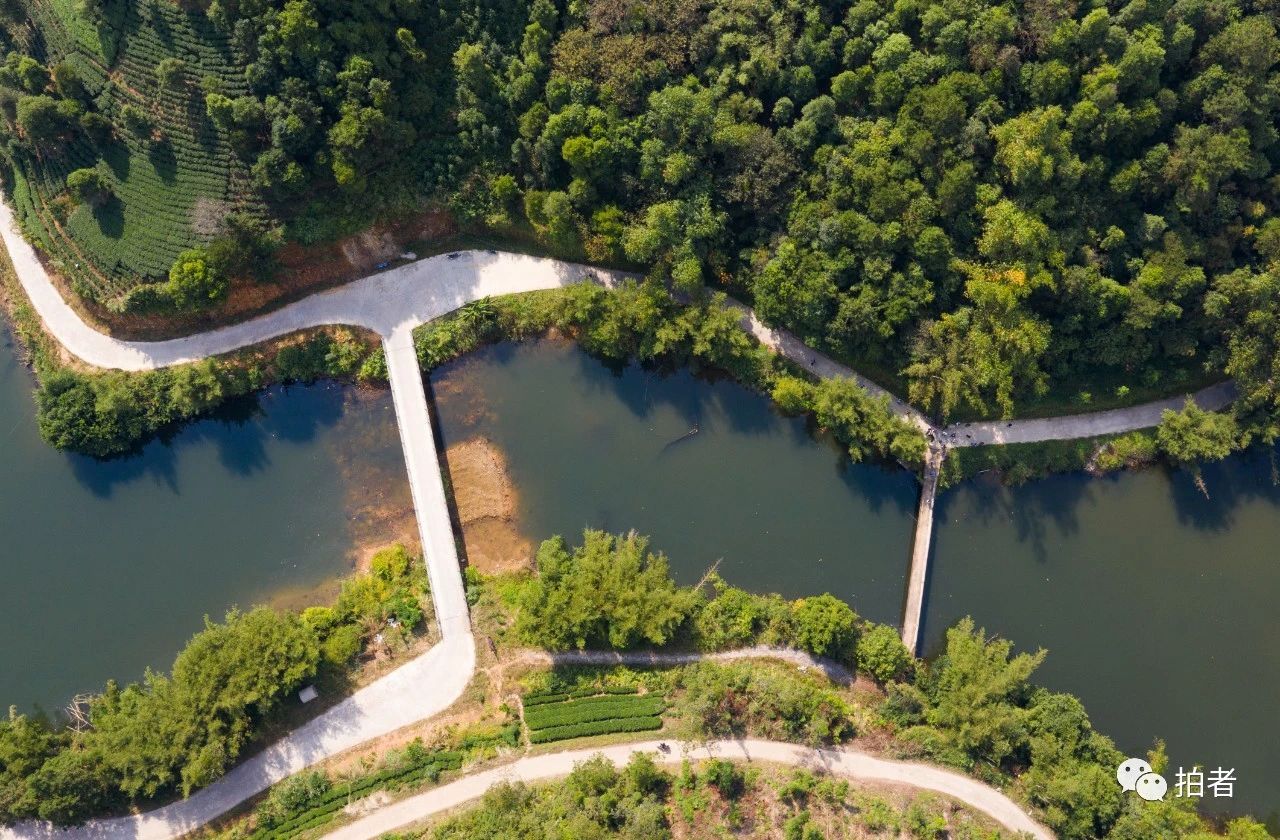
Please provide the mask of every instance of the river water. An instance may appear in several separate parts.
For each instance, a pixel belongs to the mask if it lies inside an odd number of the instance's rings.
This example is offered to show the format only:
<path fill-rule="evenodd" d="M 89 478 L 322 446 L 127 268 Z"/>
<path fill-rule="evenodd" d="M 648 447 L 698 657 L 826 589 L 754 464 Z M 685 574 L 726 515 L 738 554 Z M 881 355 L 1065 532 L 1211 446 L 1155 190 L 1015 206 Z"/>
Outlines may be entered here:
<path fill-rule="evenodd" d="M 232 604 L 323 601 L 325 583 L 349 569 L 353 544 L 385 514 L 408 506 L 401 456 L 389 395 L 323 385 L 275 390 L 147 446 L 138 456 L 104 463 L 52 451 L 36 433 L 30 379 L 6 342 L 0 354 L 0 705 L 58 707 L 75 692 L 99 689 L 107 678 L 136 679 L 146 667 L 166 668 L 206 613 L 217 617 Z M 946 627 L 965 614 L 1024 649 L 1049 648 L 1039 681 L 1082 697 L 1096 726 L 1135 754 L 1164 737 L 1173 767 L 1196 764 L 1237 769 L 1234 799 L 1205 801 L 1208 807 L 1270 815 L 1280 807 L 1280 767 L 1272 709 L 1280 690 L 1280 562 L 1280 500 L 1269 457 L 1250 454 L 1204 470 L 1211 499 L 1205 500 L 1185 473 L 1151 470 L 1101 479 L 1064 475 L 1013 489 L 978 480 L 946 492 L 939 500 L 925 630 L 929 652 L 936 652 Z M 681 581 L 693 582 L 714 565 L 732 584 L 793 597 L 830 591 L 873 620 L 898 624 L 918 489 L 903 470 L 849 464 L 837 447 L 813 434 L 803 420 L 778 416 L 766 399 L 729 382 L 629 368 L 614 372 L 568 343 L 539 341 L 488 348 L 434 372 L 430 380 L 446 445 L 484 435 L 504 450 L 518 497 L 518 526 L 534 541 L 559 532 L 574 541 L 584 526 L 649 533 Z"/>
<path fill-rule="evenodd" d="M 801 419 L 780 417 L 765 399 L 729 381 L 702 381 L 686 371 L 664 376 L 632 366 L 616 374 L 571 344 L 540 341 L 488 348 L 436 371 L 432 377 L 442 435 L 448 446 L 478 435 L 489 438 L 506 453 L 510 475 L 519 493 L 520 527 L 534 542 L 557 533 L 577 543 L 584 526 L 614 531 L 634 529 L 653 538 L 653 546 L 667 553 L 677 579 L 692 584 L 719 561 L 719 573 L 733 584 L 793 597 L 827 591 L 853 603 L 871 620 L 898 622 L 918 484 L 905 471 L 872 466 L 848 467 L 835 447 L 810 435 Z"/>
<path fill-rule="evenodd" d="M 1280 692 L 1280 561 L 1280 498 L 1268 456 L 1251 454 L 1204 470 L 1211 499 L 1204 499 L 1187 474 L 1156 469 L 1099 479 L 1078 475 L 1056 477 L 1012 489 L 978 479 L 939 497 L 925 628 L 928 652 L 935 653 L 946 628 L 965 615 L 1024 649 L 1050 649 L 1037 680 L 1082 697 L 1096 726 L 1125 750 L 1140 754 L 1164 737 L 1172 765 L 1236 768 L 1234 798 L 1205 801 L 1206 808 L 1269 815 L 1280 805 L 1280 758 L 1272 709 Z M 649 533 L 684 582 L 694 581 L 719 557 L 724 578 L 750 590 L 796 596 L 831 591 L 874 620 L 899 624 L 918 486 L 904 471 L 844 463 L 835 447 L 813 438 L 802 421 L 778 416 L 765 399 L 729 382 L 707 383 L 685 372 L 663 377 L 632 366 L 617 374 L 576 348 L 551 341 L 489 348 L 435 372 L 433 379 L 443 435 L 449 445 L 482 434 L 504 449 L 520 498 L 520 526 L 535 541 L 555 532 L 573 538 L 584 526 Z M 696 424 L 700 433 L 672 444 Z"/>
<path fill-rule="evenodd" d="M 1273 819 L 1280 806 L 1280 757 L 1274 710 L 1280 694 L 1280 554 L 1280 489 L 1273 481 L 1269 453 L 1250 453 L 1203 469 L 1211 499 L 1204 498 L 1187 473 L 1154 468 L 1101 479 L 1080 475 L 1059 476 L 1011 489 L 978 480 L 944 493 L 938 502 L 925 629 L 928 653 L 938 650 L 945 628 L 964 615 L 1028 651 L 1042 646 L 1050 652 L 1037 677 L 1043 684 L 1082 697 L 1095 725 L 1131 754 L 1142 754 L 1158 737 L 1166 740 L 1171 767 L 1236 768 L 1234 797 L 1205 799 L 1208 810 L 1246 811 Z"/>
<path fill-rule="evenodd" d="M 40 439 L 35 422 L 31 374 L 19 363 L 7 332 L 0 348 L 0 661 L 0 708 L 57 710 L 75 693 L 100 690 L 107 679 L 136 680 L 147 667 L 167 670 L 186 639 L 201 628 L 204 614 L 219 619 L 233 604 L 247 607 L 282 597 L 294 602 L 311 600 L 309 591 L 349 571 L 354 540 L 377 506 L 353 493 L 353 453 L 360 452 L 360 475 L 371 465 L 404 475 L 389 395 L 321 385 L 272 390 L 227 409 L 220 417 L 188 425 L 166 442 L 154 441 L 136 456 L 105 462 L 55 451 Z"/>

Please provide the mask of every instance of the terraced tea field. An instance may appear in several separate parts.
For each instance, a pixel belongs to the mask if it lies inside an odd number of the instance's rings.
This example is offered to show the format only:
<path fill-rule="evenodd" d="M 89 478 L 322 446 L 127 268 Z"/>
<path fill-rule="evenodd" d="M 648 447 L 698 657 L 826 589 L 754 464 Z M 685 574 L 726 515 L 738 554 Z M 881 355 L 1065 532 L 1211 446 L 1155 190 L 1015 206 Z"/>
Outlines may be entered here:
<path fill-rule="evenodd" d="M 658 730 L 663 726 L 662 714 L 667 708 L 666 698 L 655 694 L 640 695 L 633 687 L 609 687 L 602 691 L 593 688 L 571 693 L 538 693 L 522 697 L 523 716 L 531 745 L 597 735 Z"/>
<path fill-rule="evenodd" d="M 140 283 L 163 279 L 178 253 L 212 236 L 218 220 L 232 209 L 261 209 L 248 186 L 248 171 L 205 113 L 203 83 L 213 79 L 224 94 L 235 97 L 246 93 L 241 60 L 225 33 L 220 32 L 201 15 L 160 0 L 106 2 L 102 25 L 94 26 L 74 11 L 74 0 L 32 0 L 31 10 L 44 34 L 43 59 L 47 64 L 68 63 L 88 89 L 97 110 L 119 126 L 126 106 L 144 113 L 153 127 L 149 137 L 120 129 L 112 139 L 97 145 L 80 133 L 56 154 L 27 154 L 17 160 L 14 201 L 27 231 L 41 244 L 81 295 L 109 304 Z M 68 172 L 84 167 L 96 167 L 111 185 L 112 198 L 97 208 L 82 204 L 68 213 L 60 199 Z M 185 65 L 180 83 L 164 88 L 156 78 L 155 67 L 167 57 L 178 57 Z"/>

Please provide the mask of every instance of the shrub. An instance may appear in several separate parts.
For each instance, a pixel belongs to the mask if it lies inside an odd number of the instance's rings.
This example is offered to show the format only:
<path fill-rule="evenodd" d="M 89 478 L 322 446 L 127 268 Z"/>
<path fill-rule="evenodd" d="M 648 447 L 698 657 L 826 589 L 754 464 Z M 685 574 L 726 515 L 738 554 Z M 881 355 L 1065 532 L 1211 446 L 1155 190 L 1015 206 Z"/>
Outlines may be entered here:
<path fill-rule="evenodd" d="M 902 641 L 898 631 L 887 625 L 875 624 L 863 632 L 857 640 L 857 666 L 881 683 L 886 683 L 899 677 L 906 672 L 914 660 L 911 653 Z"/>
<path fill-rule="evenodd" d="M 22 96 L 17 103 L 16 119 L 19 126 L 30 143 L 49 143 L 68 130 L 69 124 L 69 114 L 60 105 L 59 101 L 47 95 Z"/>
<path fill-rule="evenodd" d="M 569 699 L 569 693 L 546 693 L 526 695 L 522 699 L 522 705 L 526 707 L 553 703 L 557 703 Z"/>
<path fill-rule="evenodd" d="M 164 88 L 174 89 L 179 87 L 184 80 L 186 68 L 186 64 L 180 59 L 171 56 L 163 59 L 155 66 L 156 81 Z"/>
<path fill-rule="evenodd" d="M 276 253 L 283 244 L 283 234 L 280 228 L 272 226 L 253 216 L 243 213 L 230 213 L 221 222 L 218 234 L 206 247 L 211 263 L 228 276 L 236 278 L 248 277 L 258 281 L 265 281 L 271 279 L 276 267 Z"/>
<path fill-rule="evenodd" d="M 275 373 L 283 381 L 311 382 L 323 378 L 346 378 L 361 370 L 365 360 L 365 347 L 350 331 L 338 329 L 332 334 L 321 332 L 301 341 L 286 345 L 279 350 L 274 362 Z"/>
<path fill-rule="evenodd" d="M 394 616 L 405 629 L 412 629 L 420 623 L 424 614 L 418 596 L 427 591 L 425 567 L 409 555 L 401 545 L 378 552 L 372 560 L 369 572 L 347 580 L 343 585 L 336 609 L 346 620 L 381 624 Z"/>
<path fill-rule="evenodd" d="M 322 802 L 331 789 L 331 781 L 322 771 L 305 771 L 289 778 L 274 787 L 266 799 L 255 811 L 259 824 L 268 827 L 277 826 L 296 814 L 313 807 Z"/>
<path fill-rule="evenodd" d="M 793 608 L 796 626 L 796 640 L 803 649 L 815 655 L 849 663 L 853 662 L 858 636 L 858 616 L 847 604 L 829 594 L 797 600 Z"/>
<path fill-rule="evenodd" d="M 193 310 L 208 307 L 225 299 L 230 287 L 227 279 L 208 263 L 207 255 L 202 249 L 190 249 L 179 255 L 170 269 L 167 291 L 175 306 L 181 309 Z"/>
<path fill-rule="evenodd" d="M 386 382 L 389 377 L 384 350 L 380 347 L 363 359 L 357 373 L 357 378 L 363 382 Z"/>
<path fill-rule="evenodd" d="M 151 136 L 153 128 L 152 120 L 147 113 L 137 106 L 131 103 L 127 103 L 119 110 L 119 115 L 126 129 L 136 137 L 145 139 Z"/>
<path fill-rule="evenodd" d="M 117 306 L 120 311 L 131 314 L 138 314 L 173 311 L 174 303 L 167 283 L 147 283 L 135 287 L 127 293 Z"/>
<path fill-rule="evenodd" d="M 778 595 L 760 596 L 727 585 L 716 575 L 710 579 L 716 595 L 699 610 L 694 626 L 699 645 L 704 650 L 723 650 L 746 646 L 759 641 L 775 644 L 789 644 L 794 637 L 794 621 L 788 604 Z"/>
<path fill-rule="evenodd" d="M 106 144 L 112 138 L 114 130 L 110 120 L 98 112 L 88 111 L 80 116 L 78 121 L 81 129 L 89 140 L 98 145 Z"/>
<path fill-rule="evenodd" d="M 69 191 L 76 199 L 92 206 L 100 205 L 108 199 L 111 194 L 110 187 L 106 180 L 96 168 L 82 168 L 73 171 L 67 175 L 66 184 Z"/>
<path fill-rule="evenodd" d="M 323 606 L 313 606 L 302 610 L 301 617 L 303 622 L 318 635 L 326 634 L 340 623 L 341 618 L 333 607 Z"/>
<path fill-rule="evenodd" d="M 946 836 L 947 822 L 945 815 L 940 811 L 936 800 L 927 796 L 920 796 L 915 799 L 908 808 L 905 817 L 906 826 L 912 837 L 918 840 L 934 840 Z"/>
<path fill-rule="evenodd" d="M 1112 439 L 1099 448 L 1093 459 L 1096 468 L 1103 471 L 1109 471 L 1137 466 L 1151 462 L 1157 456 L 1157 444 L 1153 435 L 1148 431 L 1137 431 Z"/>
<path fill-rule="evenodd" d="M 359 654 L 362 648 L 362 632 L 360 626 L 353 624 L 346 624 L 338 627 L 325 638 L 321 646 L 321 660 L 326 664 L 332 667 L 344 667 Z"/>
<path fill-rule="evenodd" d="M 726 799 L 733 800 L 738 798 L 745 790 L 745 777 L 741 769 L 732 762 L 721 759 L 713 759 L 706 765 L 705 776 L 708 782 L 715 787 Z"/>
<path fill-rule="evenodd" d="M 685 736 L 694 739 L 706 737 L 737 737 L 750 734 L 812 744 L 840 742 L 852 737 L 855 731 L 849 705 L 825 681 L 811 675 L 800 675 L 793 670 L 774 663 L 744 663 L 722 664 L 703 662 L 685 668 L 678 676 L 678 687 L 684 691 L 676 696 L 674 713 L 681 718 Z"/>

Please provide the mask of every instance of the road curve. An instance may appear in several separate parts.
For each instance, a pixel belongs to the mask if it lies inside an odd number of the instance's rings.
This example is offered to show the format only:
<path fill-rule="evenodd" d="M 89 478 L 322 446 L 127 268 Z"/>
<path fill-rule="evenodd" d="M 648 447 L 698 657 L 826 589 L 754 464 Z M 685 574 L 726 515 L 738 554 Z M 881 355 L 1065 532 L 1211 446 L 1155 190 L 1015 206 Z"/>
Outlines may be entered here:
<path fill-rule="evenodd" d="M 474 650 L 451 530 L 440 526 L 443 494 L 421 379 L 411 344 L 411 329 L 480 298 L 562 287 L 588 278 L 609 286 L 628 275 L 555 260 L 508 253 L 465 252 L 416 261 L 314 295 L 248 321 L 177 339 L 152 342 L 125 341 L 103 334 L 84 322 L 62 297 L 31 246 L 18 232 L 10 206 L 0 201 L 0 233 L 23 288 L 49 333 L 74 355 L 96 367 L 136 371 L 151 370 L 223 354 L 304 329 L 339 323 L 371 329 L 384 339 L 400 425 L 443 641 L 428 653 L 358 693 L 188 799 L 137 817 L 99 821 L 77 830 L 55 830 L 34 823 L 0 831 L 0 840 L 19 837 L 76 837 L 167 838 L 187 832 L 297 770 L 377 736 L 441 712 L 461 694 L 474 669 Z M 975 424 L 952 436 L 951 446 L 1001 442 L 1029 442 L 1127 431 L 1156 424 L 1162 410 L 1182 400 L 1167 400 L 1127 409 L 1052 419 Z M 925 415 L 847 367 L 811 349 L 788 332 L 767 327 L 747 308 L 739 304 L 745 328 L 769 347 L 819 375 L 851 377 L 874 394 L 887 396 L 892 410 L 926 430 L 937 431 Z M 1204 407 L 1218 408 L 1230 401 L 1230 384 L 1203 390 Z"/>
<path fill-rule="evenodd" d="M 510 253 L 467 251 L 424 259 L 361 278 L 339 288 L 321 292 L 248 321 L 178 339 L 153 342 L 132 342 L 112 338 L 87 325 L 62 297 L 30 245 L 18 231 L 9 204 L 0 201 L 0 236 L 7 248 L 19 280 L 48 331 L 71 353 L 93 366 L 138 371 L 185 363 L 229 352 L 303 329 L 333 324 L 365 327 L 386 339 L 398 330 L 411 329 L 480 298 L 562 287 L 589 278 L 610 286 L 630 275 L 552 259 Z M 1033 442 L 1119 433 L 1158 425 L 1163 410 L 1182 406 L 1182 396 L 1117 410 L 1051 418 L 954 424 L 940 431 L 922 412 L 850 368 L 813 349 L 785 330 L 768 327 L 748 308 L 736 301 L 732 305 L 743 313 L 744 327 L 765 345 L 820 376 L 852 378 L 871 393 L 888 398 L 892 410 L 925 430 L 947 432 L 949 446 Z M 1194 394 L 1200 406 L 1217 411 L 1229 404 L 1236 394 L 1232 383 L 1220 383 Z"/>
<path fill-rule="evenodd" d="M 14 827 L 0 827 L 2 840 L 117 840 L 167 840 L 187 834 L 279 781 L 311 765 L 377 737 L 441 713 L 456 701 L 470 682 L 475 665 L 475 646 L 470 633 L 450 636 L 430 650 L 349 697 L 257 755 L 243 761 L 222 778 L 188 798 L 136 816 L 95 820 L 74 828 L 56 829 L 44 823 L 27 822 Z"/>
<path fill-rule="evenodd" d="M 702 746 L 670 741 L 671 751 L 664 754 L 656 741 L 538 755 L 464 777 L 380 809 L 324 836 L 329 840 L 367 840 L 423 820 L 480 797 L 494 785 L 504 782 L 535 782 L 566 776 L 576 764 L 600 754 L 617 764 L 625 763 L 636 752 L 649 753 L 658 763 L 675 764 L 687 757 L 694 759 L 717 757 L 746 761 L 762 761 L 819 770 L 853 780 L 900 784 L 942 793 L 984 813 L 1012 832 L 1026 832 L 1039 840 L 1053 840 L 1053 833 L 1032 819 L 1020 807 L 1000 791 L 955 772 L 924 764 L 880 759 L 855 750 L 817 750 L 789 743 L 754 740 L 712 742 Z"/>

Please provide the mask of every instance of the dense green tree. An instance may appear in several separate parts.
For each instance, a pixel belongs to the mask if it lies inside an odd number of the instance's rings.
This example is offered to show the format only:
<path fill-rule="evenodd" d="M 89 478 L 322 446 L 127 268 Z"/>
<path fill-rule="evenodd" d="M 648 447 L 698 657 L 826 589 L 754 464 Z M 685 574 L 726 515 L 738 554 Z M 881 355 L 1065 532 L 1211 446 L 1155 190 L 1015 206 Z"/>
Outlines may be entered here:
<path fill-rule="evenodd" d="M 211 265 L 207 251 L 200 249 L 191 249 L 180 254 L 170 269 L 168 282 L 165 290 L 175 306 L 181 309 L 198 309 L 210 306 L 224 299 L 229 291 L 229 282 L 216 265 Z"/>
<path fill-rule="evenodd" d="M 923 462 L 926 448 L 924 437 L 911 422 L 890 413 L 887 397 L 874 398 L 853 380 L 840 378 L 822 380 L 815 384 L 790 376 L 776 377 L 772 394 L 779 406 L 790 412 L 812 411 L 819 425 L 833 433 L 837 439 L 846 444 L 851 460 L 861 461 L 873 453 L 916 463 Z"/>
<path fill-rule="evenodd" d="M 181 87 L 186 77 L 186 63 L 178 58 L 171 56 L 165 58 L 158 62 L 155 68 L 156 79 L 162 87 L 171 89 Z"/>
<path fill-rule="evenodd" d="M 68 175 L 66 181 L 68 191 L 80 201 L 95 206 L 99 205 L 106 201 L 111 195 L 110 186 L 104 176 L 95 168 L 84 168 L 71 171 Z"/>
<path fill-rule="evenodd" d="M 33 144 L 49 144 L 68 133 L 73 124 L 71 120 L 72 115 L 62 104 L 65 100 L 60 101 L 46 95 L 31 95 L 18 98 L 16 109 L 16 122 L 28 141 Z"/>
<path fill-rule="evenodd" d="M 693 591 L 679 589 L 669 577 L 666 557 L 648 552 L 648 540 L 634 533 L 617 536 L 589 529 L 583 532 L 583 544 L 571 550 L 560 536 L 544 541 L 537 552 L 537 574 L 520 592 L 517 630 L 527 641 L 556 650 L 591 647 L 631 648 L 641 644 L 660 646 L 668 642 L 690 616 L 698 602 Z"/>
<path fill-rule="evenodd" d="M 1033 691 L 1028 678 L 1045 658 L 1046 652 L 1012 654 L 1013 644 L 1006 640 L 988 639 L 984 631 L 976 629 L 971 619 L 966 618 L 947 631 L 945 652 L 930 666 L 920 683 L 929 699 L 929 706 L 924 715 L 928 730 L 909 730 L 905 736 L 918 738 L 941 760 L 968 766 L 979 762 L 1002 763 L 1026 747 L 1029 738 L 1027 700 Z"/>
<path fill-rule="evenodd" d="M 222 624 L 207 622 L 205 630 L 195 636 L 175 661 L 171 677 L 149 673 L 143 682 L 120 689 L 113 687 L 94 701 L 91 714 L 95 730 L 89 744 L 118 781 L 120 790 L 130 797 L 149 796 L 174 789 L 186 794 L 220 777 L 236 759 L 253 732 L 253 722 L 274 710 L 280 701 L 314 673 L 320 655 L 315 635 L 297 617 L 259 608 L 246 613 L 230 612 Z"/>
<path fill-rule="evenodd" d="M 30 786 L 30 781 L 40 768 L 64 747 L 67 738 L 56 734 L 41 720 L 18 714 L 11 706 L 6 719 L 0 719 L 0 821 L 6 818 L 37 816 L 39 801 Z"/>
<path fill-rule="evenodd" d="M 910 650 L 904 644 L 898 631 L 889 625 L 875 624 L 863 631 L 858 638 L 856 648 L 857 667 L 883 684 L 900 677 L 909 670 L 914 660 Z"/>
<path fill-rule="evenodd" d="M 1161 451 L 1177 462 L 1193 464 L 1200 461 L 1215 461 L 1224 458 L 1241 445 L 1240 431 L 1234 417 L 1228 414 L 1209 412 L 1202 409 L 1189 398 L 1181 411 L 1166 410 L 1157 431 L 1157 443 Z"/>
<path fill-rule="evenodd" d="M 859 618 L 847 604 L 829 594 L 800 599 L 793 608 L 795 620 L 795 637 L 801 648 L 815 655 L 845 662 L 853 662 L 857 648 Z"/>

